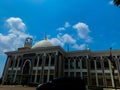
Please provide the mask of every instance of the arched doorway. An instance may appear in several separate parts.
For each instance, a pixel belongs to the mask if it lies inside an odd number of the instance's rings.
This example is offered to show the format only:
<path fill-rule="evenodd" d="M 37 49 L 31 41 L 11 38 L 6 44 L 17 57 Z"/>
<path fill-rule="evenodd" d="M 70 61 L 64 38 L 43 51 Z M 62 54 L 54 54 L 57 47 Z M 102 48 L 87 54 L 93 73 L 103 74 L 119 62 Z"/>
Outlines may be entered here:
<path fill-rule="evenodd" d="M 31 65 L 31 61 L 30 60 L 26 60 L 23 65 L 22 74 L 22 80 L 21 84 L 23 85 L 27 85 L 30 79 L 30 75 Z"/>

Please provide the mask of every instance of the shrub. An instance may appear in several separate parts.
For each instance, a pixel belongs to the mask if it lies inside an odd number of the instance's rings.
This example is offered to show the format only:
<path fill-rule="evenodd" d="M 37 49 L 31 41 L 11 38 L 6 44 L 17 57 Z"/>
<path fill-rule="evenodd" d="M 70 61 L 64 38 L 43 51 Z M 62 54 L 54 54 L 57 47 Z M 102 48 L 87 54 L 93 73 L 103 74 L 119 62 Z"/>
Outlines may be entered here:
<path fill-rule="evenodd" d="M 2 78 L 0 78 L 0 85 L 2 82 Z"/>

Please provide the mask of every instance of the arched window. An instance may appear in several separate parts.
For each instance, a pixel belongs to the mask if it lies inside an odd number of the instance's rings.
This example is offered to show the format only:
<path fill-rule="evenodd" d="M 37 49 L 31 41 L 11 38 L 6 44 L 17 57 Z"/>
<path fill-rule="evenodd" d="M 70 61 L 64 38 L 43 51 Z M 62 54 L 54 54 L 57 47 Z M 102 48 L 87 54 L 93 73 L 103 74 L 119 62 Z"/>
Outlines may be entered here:
<path fill-rule="evenodd" d="M 13 60 L 11 60 L 10 62 L 10 66 L 11 68 L 13 64 Z"/>
<path fill-rule="evenodd" d="M 78 58 L 76 58 L 76 68 L 79 69 L 80 67 L 80 59 Z"/>
<path fill-rule="evenodd" d="M 90 62 L 91 69 L 95 69 L 95 66 L 94 59 L 91 59 Z"/>
<path fill-rule="evenodd" d="M 14 63 L 14 61 L 15 57 L 13 56 L 11 57 L 10 58 L 10 67 L 13 67 Z"/>
<path fill-rule="evenodd" d="M 42 56 L 40 56 L 39 59 L 39 65 L 37 66 L 41 66 L 42 64 Z"/>
<path fill-rule="evenodd" d="M 26 60 L 23 65 L 23 74 L 30 74 L 31 65 L 31 61 L 30 60 Z"/>
<path fill-rule="evenodd" d="M 22 58 L 20 58 L 18 67 L 21 67 L 22 63 Z"/>
<path fill-rule="evenodd" d="M 74 59 L 72 58 L 70 58 L 70 69 L 74 69 Z"/>
<path fill-rule="evenodd" d="M 101 62 L 98 58 L 96 61 L 96 65 L 97 69 L 101 69 Z"/>
<path fill-rule="evenodd" d="M 82 60 L 82 68 L 86 69 L 87 68 L 86 57 L 84 57 L 80 60 Z"/>
<path fill-rule="evenodd" d="M 68 69 L 68 59 L 66 58 L 67 59 L 63 59 L 65 60 L 65 64 L 63 65 L 65 65 L 65 69 Z"/>
<path fill-rule="evenodd" d="M 18 57 L 15 61 L 15 67 L 17 67 L 18 61 Z"/>
<path fill-rule="evenodd" d="M 55 56 L 53 55 L 51 55 L 51 66 L 54 65 L 55 61 Z"/>
<path fill-rule="evenodd" d="M 47 55 L 46 58 L 45 62 L 45 66 L 48 66 L 49 62 L 49 55 Z"/>
<path fill-rule="evenodd" d="M 104 68 L 107 69 L 109 68 L 109 63 L 107 58 L 105 58 L 104 61 Z"/>
<path fill-rule="evenodd" d="M 34 66 L 37 66 L 37 57 L 35 57 L 34 62 Z"/>

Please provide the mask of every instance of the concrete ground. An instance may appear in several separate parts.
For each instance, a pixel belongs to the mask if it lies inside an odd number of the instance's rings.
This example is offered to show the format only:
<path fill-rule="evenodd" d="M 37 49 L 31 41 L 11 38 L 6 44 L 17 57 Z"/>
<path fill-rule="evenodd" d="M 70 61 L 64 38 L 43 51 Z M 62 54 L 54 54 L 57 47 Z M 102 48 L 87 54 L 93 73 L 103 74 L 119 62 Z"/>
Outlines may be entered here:
<path fill-rule="evenodd" d="M 31 87 L 18 85 L 0 85 L 0 90 L 36 90 L 36 87 Z M 107 88 L 103 88 L 103 90 L 120 90 L 120 89 L 115 89 Z M 96 89 L 86 89 L 89 90 L 98 90 Z"/>
<path fill-rule="evenodd" d="M 7 85 L 0 85 L 0 90 L 36 90 L 36 87 L 32 87 L 22 86 L 16 86 L 12 85 L 14 86 L 10 85 L 11 86 Z"/>
<path fill-rule="evenodd" d="M 107 88 L 103 88 L 103 90 L 120 90 L 120 89 L 115 89 Z"/>

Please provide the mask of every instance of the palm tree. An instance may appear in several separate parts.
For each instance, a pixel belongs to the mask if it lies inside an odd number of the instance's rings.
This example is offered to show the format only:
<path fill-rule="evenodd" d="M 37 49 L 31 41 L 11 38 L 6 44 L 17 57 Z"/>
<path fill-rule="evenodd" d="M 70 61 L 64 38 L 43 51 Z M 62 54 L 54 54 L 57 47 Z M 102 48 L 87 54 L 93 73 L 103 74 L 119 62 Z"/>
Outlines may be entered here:
<path fill-rule="evenodd" d="M 114 4 L 117 6 L 120 6 L 120 0 L 114 0 Z"/>

